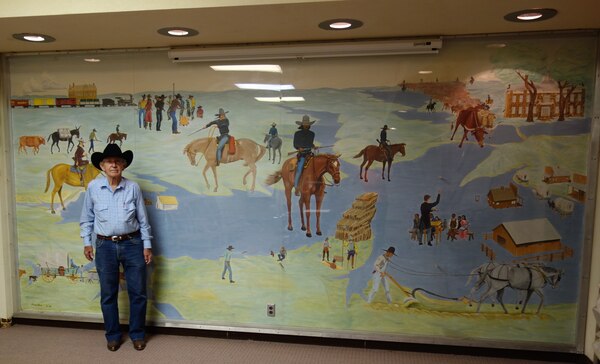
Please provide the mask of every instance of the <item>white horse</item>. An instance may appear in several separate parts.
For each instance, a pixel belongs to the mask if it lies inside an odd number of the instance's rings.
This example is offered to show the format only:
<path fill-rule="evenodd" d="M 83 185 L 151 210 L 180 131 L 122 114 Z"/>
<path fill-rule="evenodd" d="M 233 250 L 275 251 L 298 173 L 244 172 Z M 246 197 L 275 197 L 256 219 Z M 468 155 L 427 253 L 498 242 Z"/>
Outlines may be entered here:
<path fill-rule="evenodd" d="M 552 267 L 547 267 L 541 264 L 535 265 L 522 265 L 500 264 L 487 272 L 484 277 L 484 283 L 487 284 L 487 290 L 480 296 L 477 311 L 479 312 L 481 304 L 484 300 L 496 293 L 496 298 L 501 305 L 505 313 L 508 313 L 502 299 L 504 289 L 508 287 L 527 294 L 520 313 L 524 313 L 527 305 L 532 293 L 536 293 L 540 298 L 540 302 L 536 314 L 540 312 L 544 299 L 542 288 L 549 284 L 552 288 L 556 288 L 562 276 L 562 271 Z"/>
<path fill-rule="evenodd" d="M 274 137 L 270 134 L 266 134 L 264 139 L 263 142 L 266 143 L 266 148 L 268 149 L 269 153 L 269 160 L 271 160 L 271 149 L 273 149 L 273 165 L 275 162 L 276 152 L 280 153 L 279 154 L 279 160 L 278 164 L 282 163 L 281 162 L 281 155 L 282 139 L 276 135 Z"/>

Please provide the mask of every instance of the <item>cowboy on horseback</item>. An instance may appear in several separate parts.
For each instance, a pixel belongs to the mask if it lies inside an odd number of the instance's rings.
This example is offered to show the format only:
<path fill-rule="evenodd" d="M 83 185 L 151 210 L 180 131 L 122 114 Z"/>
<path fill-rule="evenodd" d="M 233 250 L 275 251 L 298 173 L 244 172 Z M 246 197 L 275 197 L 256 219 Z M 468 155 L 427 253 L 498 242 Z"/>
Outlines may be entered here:
<path fill-rule="evenodd" d="M 270 127 L 268 134 L 273 138 L 277 136 L 278 136 L 278 131 L 276 127 L 277 124 L 274 121 L 271 125 L 271 129 Z"/>
<path fill-rule="evenodd" d="M 387 138 L 387 134 L 388 126 L 384 125 L 381 129 L 379 143 L 380 148 L 382 149 L 387 160 L 390 162 L 392 161 L 392 153 L 389 145 L 389 141 Z"/>
<path fill-rule="evenodd" d="M 73 158 L 74 162 L 74 170 L 78 173 L 80 178 L 81 186 L 84 186 L 84 182 L 83 173 L 85 166 L 90 162 L 83 159 L 86 154 L 84 147 L 84 143 L 83 139 L 80 139 Z"/>
<path fill-rule="evenodd" d="M 294 139 L 293 141 L 294 147 L 297 151 L 297 164 L 294 181 L 295 195 L 300 196 L 299 185 L 300 179 L 306 160 L 313 155 L 312 149 L 315 148 L 314 143 L 315 133 L 310 130 L 310 126 L 316 122 L 316 120 L 310 121 L 309 115 L 304 115 L 301 121 L 295 121 L 299 126 L 299 130 L 294 135 Z"/>
<path fill-rule="evenodd" d="M 216 165 L 218 166 L 222 157 L 224 145 L 229 141 L 229 121 L 227 117 L 226 118 L 226 113 L 223 108 L 219 108 L 219 113 L 214 115 L 219 118 L 205 125 L 205 129 L 215 124 L 218 127 L 220 135 L 217 139 L 218 139 L 218 144 L 216 152 Z"/>

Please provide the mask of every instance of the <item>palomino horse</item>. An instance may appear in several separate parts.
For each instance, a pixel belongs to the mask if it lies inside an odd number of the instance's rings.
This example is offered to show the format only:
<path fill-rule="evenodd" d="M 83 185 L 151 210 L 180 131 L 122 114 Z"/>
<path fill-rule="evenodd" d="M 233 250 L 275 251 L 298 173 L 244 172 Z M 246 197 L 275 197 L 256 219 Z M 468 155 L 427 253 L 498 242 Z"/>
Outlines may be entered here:
<path fill-rule="evenodd" d="M 61 163 L 55 165 L 47 171 L 47 175 L 46 188 L 44 192 L 48 191 L 50 183 L 50 175 L 52 175 L 54 186 L 51 197 L 51 213 L 55 213 L 53 206 L 55 193 L 58 193 L 63 211 L 65 208 L 62 196 L 62 188 L 64 183 L 76 187 L 84 187 L 86 190 L 90 181 L 94 180 L 101 172 L 89 163 L 83 171 L 83 186 L 81 185 L 81 181 L 79 173 L 71 171 L 71 165 Z"/>
<path fill-rule="evenodd" d="M 281 162 L 281 155 L 282 139 L 278 136 L 273 136 L 270 134 L 265 134 L 265 138 L 264 138 L 263 142 L 266 143 L 269 154 L 269 160 L 271 160 L 271 149 L 273 149 L 273 165 L 275 162 L 276 152 L 280 153 L 279 154 L 279 160 L 278 164 L 282 163 Z"/>
<path fill-rule="evenodd" d="M 112 133 L 108 136 L 107 141 L 107 143 L 112 144 L 110 143 L 114 144 L 117 140 L 120 142 L 120 146 L 122 145 L 122 141 L 127 139 L 127 133 L 123 133 L 119 132 L 120 133 Z"/>
<path fill-rule="evenodd" d="M 264 156 L 266 149 L 264 146 L 260 145 L 249 139 L 242 138 L 235 140 L 236 153 L 232 155 L 228 155 L 228 145 L 224 147 L 222 160 L 219 162 L 225 164 L 235 162 L 241 160 L 245 161 L 244 165 L 250 168 L 243 177 L 243 184 L 246 185 L 246 178 L 252 172 L 252 183 L 250 189 L 253 192 L 255 188 L 256 170 L 256 163 Z M 216 150 L 217 144 L 216 139 L 212 137 L 195 139 L 184 147 L 183 153 L 187 155 L 192 166 L 197 166 L 196 153 L 202 153 L 207 161 L 202 173 L 208 189 L 211 189 L 206 174 L 209 167 L 212 170 L 215 182 L 214 192 L 217 192 L 218 186 L 218 179 L 216 171 Z"/>
<path fill-rule="evenodd" d="M 524 313 L 528 302 L 532 294 L 535 293 L 540 297 L 540 302 L 536 314 L 540 312 L 544 300 L 544 296 L 541 289 L 548 284 L 555 289 L 561 279 L 562 272 L 555 268 L 545 266 L 541 264 L 531 265 L 523 265 L 501 264 L 486 272 L 483 279 L 488 288 L 481 296 L 478 303 L 477 312 L 479 312 L 482 301 L 496 293 L 496 298 L 502 307 L 505 313 L 508 313 L 502 299 L 504 289 L 508 287 L 521 292 L 525 292 L 526 296 L 520 313 Z"/>
<path fill-rule="evenodd" d="M 327 173 L 333 177 L 333 181 L 336 185 L 340 183 L 340 168 L 339 155 L 325 154 L 313 156 L 309 161 L 302 174 L 299 184 L 300 193 L 299 206 L 302 225 L 301 229 L 306 232 L 306 237 L 312 237 L 310 226 L 310 198 L 314 194 L 316 203 L 316 235 L 322 235 L 320 227 L 320 211 L 325 192 L 325 185 L 324 174 Z M 268 177 L 266 183 L 271 185 L 283 179 L 287 204 L 288 220 L 288 230 L 293 230 L 291 215 L 291 190 L 294 184 L 295 174 L 296 156 L 285 161 L 281 169 Z M 306 214 L 306 224 L 305 226 L 304 213 Z"/>
<path fill-rule="evenodd" d="M 363 179 L 362 171 L 364 165 L 364 178 L 365 182 L 368 182 L 368 176 L 367 178 L 368 169 L 374 161 L 378 161 L 383 163 L 382 172 L 382 179 L 385 179 L 385 172 L 386 162 L 388 165 L 388 181 L 390 181 L 390 174 L 391 162 L 389 163 L 382 148 L 378 146 L 374 145 L 369 145 L 363 149 L 356 155 L 352 158 L 358 158 L 363 156 L 363 161 L 360 167 L 360 178 Z M 390 145 L 391 154 L 390 158 L 392 159 L 399 151 L 403 157 L 405 154 L 405 143 L 401 143 L 399 144 L 394 144 Z"/>
<path fill-rule="evenodd" d="M 79 131 L 80 127 L 76 127 L 76 128 L 69 131 L 69 135 L 65 137 L 60 135 L 60 131 L 58 130 L 50 134 L 47 140 L 50 141 L 52 138 L 51 150 L 51 154 L 53 154 L 53 146 L 56 145 L 59 152 L 60 152 L 59 141 L 68 141 L 67 152 L 68 154 L 74 147 L 73 137 L 75 136 L 80 139 L 80 133 Z M 71 149 L 68 148 L 71 147 Z"/>

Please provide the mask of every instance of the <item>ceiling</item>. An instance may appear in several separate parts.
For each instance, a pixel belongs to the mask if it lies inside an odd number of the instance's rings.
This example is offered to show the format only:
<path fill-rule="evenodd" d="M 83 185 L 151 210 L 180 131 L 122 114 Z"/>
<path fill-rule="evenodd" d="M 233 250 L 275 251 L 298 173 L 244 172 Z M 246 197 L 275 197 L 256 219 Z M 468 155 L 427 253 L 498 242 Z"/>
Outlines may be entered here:
<path fill-rule="evenodd" d="M 488 34 L 600 29 L 600 1 L 594 0 L 397 0 L 342 1 L 336 0 L 197 0 L 96 1 L 90 9 L 90 1 L 53 0 L 32 10 L 31 2 L 11 2 L 11 9 L 0 9 L 0 53 L 114 49 L 184 47 L 213 44 L 236 44 L 390 38 L 426 36 L 488 35 Z M 524 9 L 541 7 L 557 9 L 559 14 L 546 21 L 523 23 L 508 22 L 503 18 L 505 14 Z M 317 27 L 322 21 L 337 18 L 351 18 L 360 20 L 365 24 L 360 28 L 343 31 L 326 31 Z M 175 26 L 197 29 L 200 33 L 193 37 L 179 38 L 167 37 L 156 33 L 159 28 Z M 16 33 L 40 33 L 52 36 L 57 40 L 51 43 L 34 43 L 19 41 L 11 36 Z"/>

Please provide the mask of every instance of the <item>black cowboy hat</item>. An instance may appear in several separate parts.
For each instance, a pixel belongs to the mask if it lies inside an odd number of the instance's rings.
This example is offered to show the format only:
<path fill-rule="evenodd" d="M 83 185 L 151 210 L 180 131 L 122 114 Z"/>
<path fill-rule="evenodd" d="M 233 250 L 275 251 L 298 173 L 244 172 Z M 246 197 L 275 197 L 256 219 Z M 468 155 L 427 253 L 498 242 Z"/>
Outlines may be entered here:
<path fill-rule="evenodd" d="M 235 248 L 231 245 L 230 244 L 227 248 L 227 250 L 232 250 Z"/>
<path fill-rule="evenodd" d="M 395 247 L 390 247 L 386 250 L 385 251 L 385 252 L 390 253 L 391 253 L 395 256 L 398 256 L 395 253 Z"/>
<path fill-rule="evenodd" d="M 388 128 L 387 124 L 386 126 L 385 124 L 381 129 L 387 130 Z"/>
<path fill-rule="evenodd" d="M 131 163 L 133 159 L 133 151 L 129 150 L 122 152 L 119 146 L 115 144 L 108 144 L 103 152 L 96 152 L 92 154 L 91 159 L 92 164 L 99 170 L 101 170 L 100 164 L 105 158 L 112 157 L 117 157 L 121 158 L 125 160 L 126 164 L 125 168 L 127 168 Z"/>

